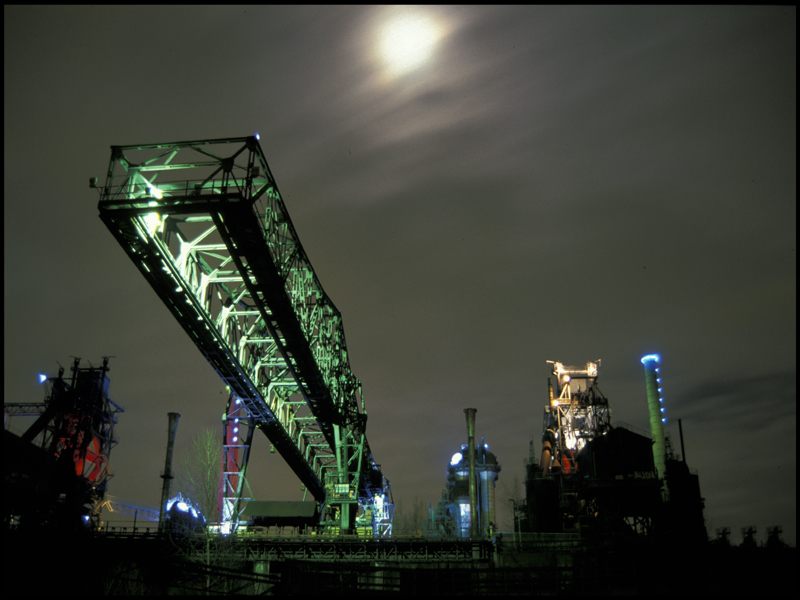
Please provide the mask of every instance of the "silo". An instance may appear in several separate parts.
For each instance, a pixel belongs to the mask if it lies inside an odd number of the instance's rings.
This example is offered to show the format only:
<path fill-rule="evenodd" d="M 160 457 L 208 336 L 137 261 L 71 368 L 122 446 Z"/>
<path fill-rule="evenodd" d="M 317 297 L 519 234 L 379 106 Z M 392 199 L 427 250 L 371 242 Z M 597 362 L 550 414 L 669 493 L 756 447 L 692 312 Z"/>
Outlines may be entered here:
<path fill-rule="evenodd" d="M 500 466 L 494 454 L 489 451 L 489 446 L 483 440 L 475 449 L 475 511 L 471 510 L 469 478 L 469 444 L 462 444 L 457 452 L 452 455 L 448 467 L 447 487 L 445 491 L 441 513 L 446 521 L 445 513 L 451 520 L 449 525 L 443 525 L 442 529 L 459 538 L 482 538 L 490 535 L 490 522 L 496 529 L 496 505 L 495 488 Z M 471 530 L 474 522 L 476 531 Z"/>
<path fill-rule="evenodd" d="M 447 470 L 447 485 L 443 496 L 442 519 L 442 526 L 446 534 L 461 538 L 469 538 L 471 523 L 469 483 L 468 448 L 467 444 L 462 444 L 457 452 L 452 455 Z"/>
<path fill-rule="evenodd" d="M 480 446 L 478 454 L 478 459 L 476 467 L 479 483 L 480 501 L 479 519 L 480 537 L 490 537 L 496 529 L 496 482 L 500 467 L 494 454 L 490 452 L 488 444 L 483 441 Z"/>

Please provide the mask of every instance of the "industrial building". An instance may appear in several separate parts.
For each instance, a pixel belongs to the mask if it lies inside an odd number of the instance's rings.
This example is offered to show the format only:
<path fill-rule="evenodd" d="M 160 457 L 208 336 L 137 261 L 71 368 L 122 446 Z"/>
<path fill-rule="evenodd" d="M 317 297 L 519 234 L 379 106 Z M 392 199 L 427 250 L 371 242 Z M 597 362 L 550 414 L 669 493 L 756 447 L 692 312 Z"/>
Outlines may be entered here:
<path fill-rule="evenodd" d="M 379 593 L 399 595 L 465 594 L 666 593 L 685 591 L 686 582 L 712 569 L 721 572 L 729 555 L 723 546 L 708 544 L 698 475 L 688 469 L 681 420 L 679 455 L 663 428 L 668 422 L 660 355 L 642 356 L 650 435 L 612 423 L 609 401 L 598 386 L 599 359 L 576 367 L 552 360 L 541 437 L 531 442 L 526 466 L 525 499 L 515 505 L 514 535 L 497 531 L 496 483 L 502 467 L 486 440 L 475 435 L 476 408 L 465 408 L 467 442 L 456 447 L 446 466 L 446 482 L 427 537 L 399 537 L 393 532 L 394 502 L 390 485 L 366 438 L 367 414 L 360 383 L 350 368 L 341 314 L 324 291 L 299 240 L 256 135 L 239 138 L 114 147 L 98 208 L 106 226 L 221 380 L 228 392 L 219 451 L 222 474 L 217 515 L 203 515 L 188 498 L 171 494 L 172 456 L 179 415 L 169 412 L 168 441 L 157 526 L 136 526 L 117 529 L 100 526 L 119 406 L 109 398 L 108 358 L 97 368 L 73 362 L 71 376 L 40 377 L 46 391 L 43 403 L 5 403 L 6 419 L 24 415 L 36 419 L 20 437 L 4 428 L 4 523 L 10 546 L 5 583 L 22 582 L 33 593 L 98 595 Z M 251 444 L 258 429 L 302 482 L 310 502 L 267 502 L 242 497 Z M 734 560 L 756 573 L 764 560 L 741 552 Z M 773 542 L 769 563 L 784 565 L 793 557 Z M 45 579 L 40 561 L 44 549 L 67 548 L 48 564 Z M 730 590 L 708 581 L 696 590 Z M 664 570 L 670 576 L 653 586 Z"/>
<path fill-rule="evenodd" d="M 78 529 L 97 524 L 109 477 L 108 467 L 111 451 L 115 444 L 114 431 L 118 413 L 124 410 L 109 398 L 109 359 L 105 357 L 100 367 L 81 367 L 81 358 L 75 358 L 71 367 L 71 376 L 66 377 L 63 367 L 59 368 L 57 376 L 38 375 L 39 382 L 44 386 L 45 397 L 43 402 L 4 403 L 4 418 L 31 417 L 35 419 L 20 437 L 4 427 L 4 483 L 3 518 L 8 528 L 27 530 L 47 528 L 52 529 Z"/>
<path fill-rule="evenodd" d="M 608 401 L 597 385 L 599 363 L 576 367 L 552 362 L 557 382 L 549 385 L 542 441 L 529 458 L 525 501 L 520 504 L 515 536 L 493 530 L 496 509 L 495 486 L 501 465 L 484 437 L 475 439 L 475 409 L 467 409 L 467 443 L 460 445 L 446 466 L 446 485 L 434 519 L 437 528 L 426 537 L 402 538 L 369 528 L 388 516 L 356 515 L 365 530 L 360 535 L 332 536 L 321 525 L 318 503 L 250 502 L 241 515 L 241 528 L 225 536 L 217 524 L 205 523 L 189 500 L 175 495 L 166 502 L 162 528 L 142 523 L 139 529 L 96 527 L 90 509 L 106 489 L 93 478 L 73 443 L 69 461 L 52 453 L 67 445 L 62 424 L 81 422 L 82 407 L 95 416 L 101 406 L 99 423 L 112 424 L 119 408 L 109 402 L 105 370 L 83 371 L 75 363 L 72 378 L 51 377 L 47 400 L 37 409 L 6 404 L 7 413 L 41 410 L 36 427 L 49 433 L 35 444 L 5 431 L 5 518 L 8 541 L 16 550 L 6 561 L 6 591 L 17 580 L 38 594 L 141 595 L 192 594 L 225 595 L 303 595 L 313 593 L 407 595 L 508 595 L 629 594 L 672 595 L 691 591 L 706 594 L 752 593 L 790 586 L 795 551 L 779 541 L 779 530 L 773 528 L 766 548 L 754 543 L 754 528 L 748 529 L 748 543 L 736 548 L 723 540 L 707 543 L 698 476 L 689 470 L 684 449 L 677 457 L 666 434 L 662 452 L 654 438 L 612 423 Z M 645 360 L 645 380 L 654 382 L 656 416 L 650 426 L 664 425 L 660 359 Z M 47 567 L 49 578 L 38 577 L 40 550 L 65 543 L 70 549 Z M 172 445 L 177 418 L 170 414 L 168 447 Z M 775 570 L 766 585 L 756 575 Z M 89 566 L 91 577 L 75 577 Z M 286 538 L 285 528 L 296 528 L 296 533 Z M 65 412 L 74 416 L 69 419 L 54 417 Z"/>
<path fill-rule="evenodd" d="M 681 455 L 675 456 L 663 427 L 668 423 L 663 398 L 663 382 L 660 371 L 660 356 L 652 354 L 642 358 L 651 438 L 625 427 L 612 425 L 608 400 L 598 386 L 599 360 L 578 367 L 551 360 L 552 374 L 548 381 L 548 399 L 544 408 L 543 431 L 539 453 L 532 440 L 526 475 L 525 501 L 520 508 L 520 527 L 522 531 L 557 533 L 575 532 L 586 538 L 609 535 L 650 536 L 677 538 L 693 544 L 707 541 L 698 476 L 690 472 L 684 456 L 681 422 Z"/>
<path fill-rule="evenodd" d="M 469 484 L 468 444 L 462 444 L 458 451 L 453 454 L 447 466 L 447 481 L 433 518 L 434 533 L 442 537 L 471 538 L 471 510 Z M 496 528 L 496 481 L 501 468 L 496 456 L 490 451 L 484 437 L 476 447 L 475 461 L 476 484 L 477 488 L 476 496 L 477 504 L 475 511 L 478 528 L 482 537 L 490 537 Z"/>

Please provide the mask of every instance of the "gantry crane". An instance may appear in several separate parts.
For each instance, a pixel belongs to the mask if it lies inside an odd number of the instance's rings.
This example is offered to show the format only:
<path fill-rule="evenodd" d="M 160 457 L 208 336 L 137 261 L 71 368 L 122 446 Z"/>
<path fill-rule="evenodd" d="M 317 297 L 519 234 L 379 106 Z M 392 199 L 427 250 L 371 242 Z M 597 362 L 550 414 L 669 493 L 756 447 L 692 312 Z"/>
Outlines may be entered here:
<path fill-rule="evenodd" d="M 110 163 L 99 203 L 100 217 L 230 390 L 225 416 L 223 508 L 222 522 L 234 528 L 242 509 L 240 502 L 252 431 L 261 430 L 324 510 L 342 532 L 353 531 L 357 508 L 385 519 L 388 511 L 375 509 L 392 501 L 389 484 L 372 454 L 365 435 L 367 418 L 360 382 L 351 371 L 341 315 L 326 294 L 300 242 L 261 147 L 258 135 L 248 137 L 112 147 Z M 391 530 L 378 524 L 372 530 Z"/>

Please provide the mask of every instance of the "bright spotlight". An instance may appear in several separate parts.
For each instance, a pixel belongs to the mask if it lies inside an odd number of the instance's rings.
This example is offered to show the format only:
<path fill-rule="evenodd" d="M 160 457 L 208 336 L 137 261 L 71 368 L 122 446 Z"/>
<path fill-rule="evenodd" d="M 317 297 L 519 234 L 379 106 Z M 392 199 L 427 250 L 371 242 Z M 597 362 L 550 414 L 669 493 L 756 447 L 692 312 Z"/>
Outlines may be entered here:
<path fill-rule="evenodd" d="M 148 185 L 148 190 L 151 196 L 159 200 L 163 198 L 163 192 L 158 188 L 152 185 Z"/>
<path fill-rule="evenodd" d="M 143 219 L 145 227 L 149 235 L 152 236 L 159 230 L 162 224 L 161 218 L 159 214 L 155 212 L 151 212 L 144 215 Z"/>

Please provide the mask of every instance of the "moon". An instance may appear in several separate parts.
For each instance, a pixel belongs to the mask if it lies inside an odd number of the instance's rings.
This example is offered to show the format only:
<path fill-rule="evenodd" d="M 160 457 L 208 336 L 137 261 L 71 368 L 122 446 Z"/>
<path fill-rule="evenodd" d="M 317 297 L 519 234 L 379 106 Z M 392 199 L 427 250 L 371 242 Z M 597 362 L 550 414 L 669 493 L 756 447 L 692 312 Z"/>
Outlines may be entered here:
<path fill-rule="evenodd" d="M 441 29 L 433 19 L 421 13 L 406 13 L 392 18 L 386 23 L 381 31 L 379 46 L 380 54 L 390 75 L 394 77 L 400 77 L 420 68 L 430 60 L 437 45 L 442 35 Z"/>

